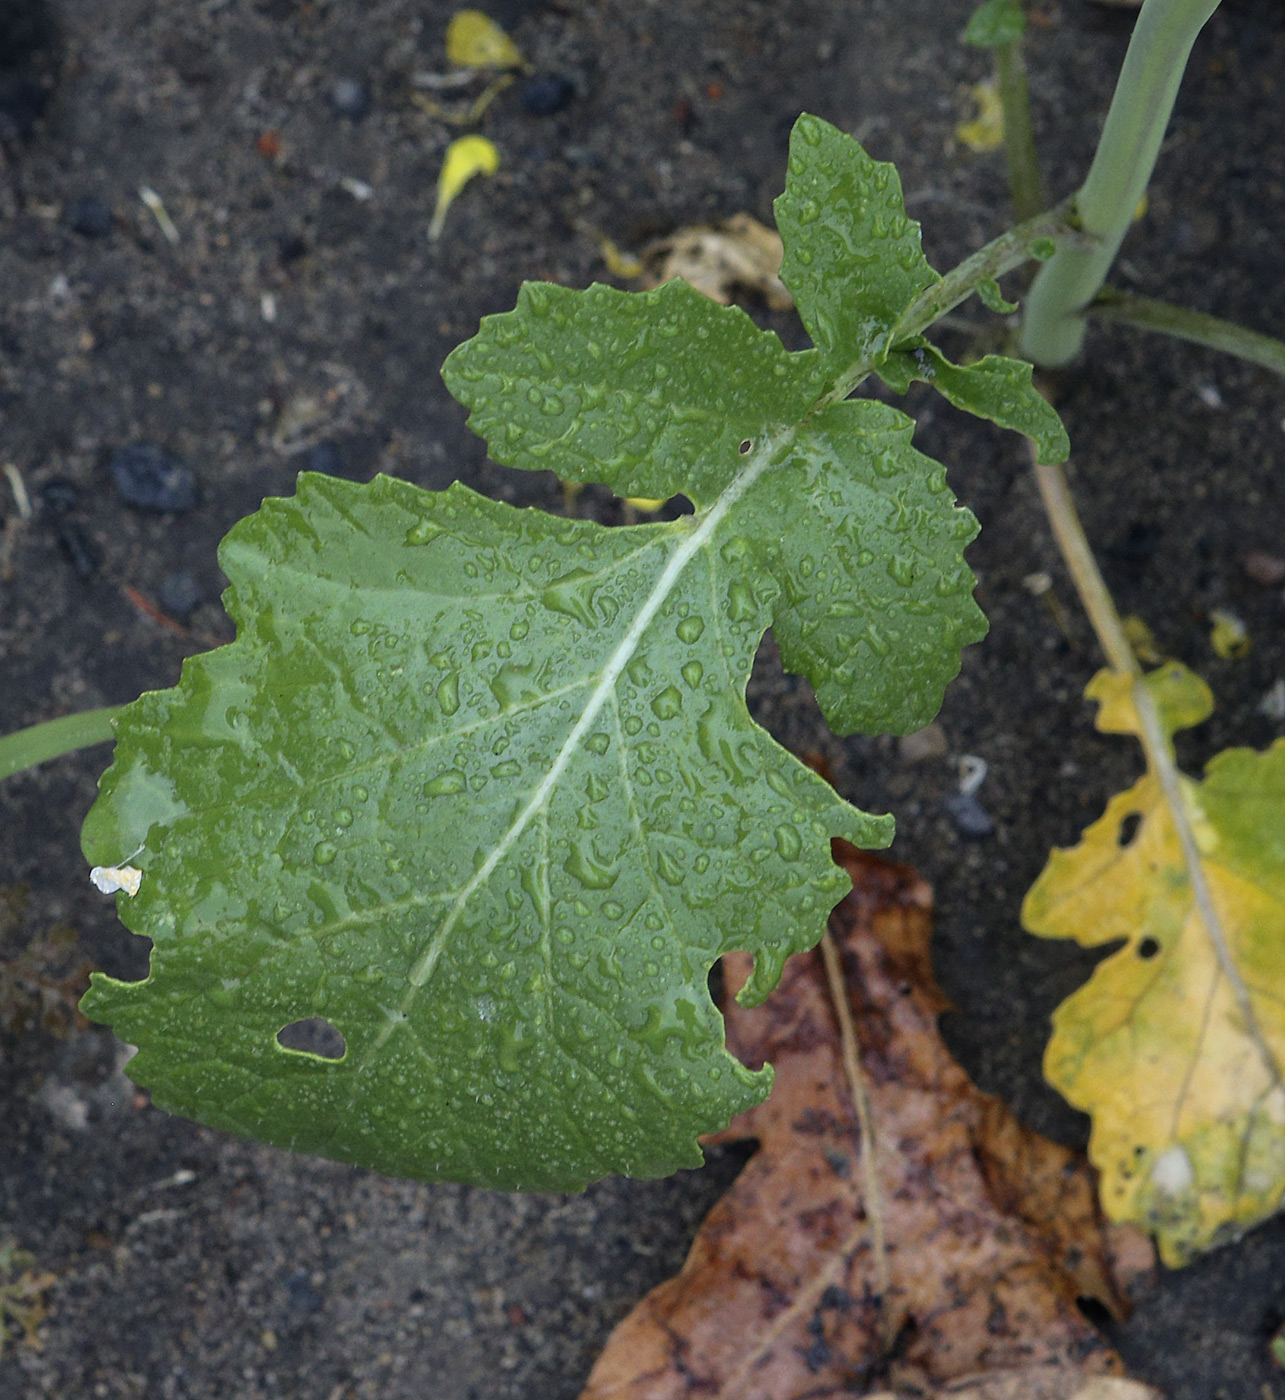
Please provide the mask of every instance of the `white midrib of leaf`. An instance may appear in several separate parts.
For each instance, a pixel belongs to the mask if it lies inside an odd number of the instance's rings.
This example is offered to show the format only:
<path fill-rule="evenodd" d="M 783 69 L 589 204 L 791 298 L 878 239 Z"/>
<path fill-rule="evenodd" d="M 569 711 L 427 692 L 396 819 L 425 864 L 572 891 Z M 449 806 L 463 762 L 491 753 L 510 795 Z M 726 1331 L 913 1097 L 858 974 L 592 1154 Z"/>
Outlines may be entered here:
<path fill-rule="evenodd" d="M 361 1068 L 365 1067 L 399 1025 L 404 1025 L 420 989 L 427 984 L 452 932 L 473 894 L 484 885 L 531 823 L 542 812 L 656 616 L 671 595 L 688 563 L 709 543 L 724 520 L 795 438 L 797 425 L 757 442 L 744 466 L 708 508 L 692 518 L 698 522 L 675 551 L 604 666 L 582 712 L 538 786 L 470 880 L 460 889 L 453 903 L 409 973 L 409 986 L 397 1009 L 391 1013 L 363 1059 Z"/>

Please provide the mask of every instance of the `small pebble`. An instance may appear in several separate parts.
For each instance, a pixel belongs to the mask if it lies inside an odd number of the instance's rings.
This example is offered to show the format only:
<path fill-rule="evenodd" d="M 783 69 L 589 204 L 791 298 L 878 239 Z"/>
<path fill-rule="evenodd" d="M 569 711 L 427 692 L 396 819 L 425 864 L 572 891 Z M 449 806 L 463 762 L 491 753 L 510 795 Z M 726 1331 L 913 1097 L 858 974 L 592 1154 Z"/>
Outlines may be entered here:
<path fill-rule="evenodd" d="M 1242 565 L 1246 574 L 1255 582 L 1261 585 L 1271 587 L 1285 582 L 1285 559 L 1259 550 L 1246 552 L 1242 559 Z"/>
<path fill-rule="evenodd" d="M 68 203 L 64 211 L 65 222 L 72 231 L 86 238 L 99 239 L 108 237 L 113 232 L 114 216 L 110 207 L 104 200 L 91 196 L 74 199 Z"/>
<path fill-rule="evenodd" d="M 196 483 L 190 468 L 152 443 L 138 443 L 112 450 L 108 464 L 118 495 L 128 504 L 142 511 L 158 513 L 179 513 L 193 508 L 197 502 Z"/>
<path fill-rule="evenodd" d="M 898 741 L 898 752 L 902 762 L 915 763 L 943 756 L 948 751 L 948 743 L 944 730 L 935 721 L 922 729 L 901 737 Z"/>
<path fill-rule="evenodd" d="M 180 621 L 185 621 L 203 602 L 201 590 L 190 574 L 184 570 L 166 575 L 159 588 L 158 600 L 163 611 Z"/>
<path fill-rule="evenodd" d="M 72 521 L 61 526 L 57 537 L 59 546 L 77 574 L 83 580 L 89 580 L 96 574 L 101 563 L 101 554 L 94 542 L 88 538 L 80 527 Z"/>
<path fill-rule="evenodd" d="M 47 106 L 51 95 L 49 89 L 22 75 L 0 75 L 0 138 L 19 140 L 28 137 Z"/>
<path fill-rule="evenodd" d="M 954 791 L 943 800 L 942 806 L 960 834 L 968 838 L 978 839 L 991 835 L 995 829 L 994 822 L 974 794 Z"/>
<path fill-rule="evenodd" d="M 55 516 L 64 516 L 76 509 L 79 504 L 79 493 L 75 484 L 67 478 L 54 477 L 45 481 L 39 488 L 37 493 L 44 511 Z"/>
<path fill-rule="evenodd" d="M 372 93 L 367 84 L 358 79 L 350 77 L 343 77 L 335 80 L 330 89 L 330 103 L 336 114 L 357 122 L 368 113 L 372 104 Z"/>
<path fill-rule="evenodd" d="M 575 96 L 575 88 L 571 81 L 562 75 L 548 74 L 529 77 L 523 84 L 520 96 L 521 106 L 528 115 L 539 117 L 551 116 L 563 110 Z"/>

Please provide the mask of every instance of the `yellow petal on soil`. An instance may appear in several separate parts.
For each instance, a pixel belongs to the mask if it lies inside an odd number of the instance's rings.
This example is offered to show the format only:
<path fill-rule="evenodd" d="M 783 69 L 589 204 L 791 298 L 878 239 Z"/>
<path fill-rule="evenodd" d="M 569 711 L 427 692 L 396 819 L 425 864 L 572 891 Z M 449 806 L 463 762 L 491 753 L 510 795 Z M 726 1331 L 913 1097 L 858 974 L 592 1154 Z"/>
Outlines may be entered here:
<path fill-rule="evenodd" d="M 1210 645 L 1221 659 L 1241 659 L 1248 655 L 1251 649 L 1251 641 L 1245 624 L 1238 616 L 1229 611 L 1217 609 L 1211 613 Z"/>
<path fill-rule="evenodd" d="M 1173 1267 L 1261 1221 L 1285 1204 L 1285 936 L 1285 741 L 1265 751 L 1229 750 L 1213 758 L 1202 781 L 1179 780 L 1228 958 L 1224 964 L 1196 903 L 1172 813 L 1152 772 L 1113 799 L 1075 848 L 1056 850 L 1022 906 L 1022 925 L 1041 937 L 1074 939 L 1084 947 L 1123 944 L 1098 965 L 1088 983 L 1058 1007 L 1045 1060 L 1045 1076 L 1071 1103 L 1093 1115 L 1090 1157 L 1101 1174 L 1102 1205 L 1112 1220 L 1136 1222 L 1157 1235 L 1162 1258 Z M 1208 691 L 1186 668 L 1170 663 L 1146 679 L 1169 734 L 1209 714 Z M 1110 732 L 1138 731 L 1130 677 L 1101 672 L 1088 692 L 1102 703 L 1097 727 Z"/>
<path fill-rule="evenodd" d="M 599 235 L 597 240 L 601 254 L 609 272 L 614 276 L 624 279 L 634 279 L 642 273 L 643 267 L 641 260 L 630 254 L 622 253 L 617 244 L 606 235 Z"/>
<path fill-rule="evenodd" d="M 476 174 L 495 174 L 499 164 L 499 154 L 492 142 L 478 135 L 469 135 L 453 141 L 447 149 L 438 182 L 436 208 L 429 230 L 429 237 L 435 240 L 440 236 L 448 209 L 463 188 Z"/>
<path fill-rule="evenodd" d="M 978 114 L 973 120 L 956 125 L 955 136 L 973 151 L 981 153 L 992 151 L 1002 147 L 1004 140 L 1004 125 L 1002 103 L 997 83 L 992 78 L 971 86 L 970 93 L 978 107 Z"/>
<path fill-rule="evenodd" d="M 447 60 L 456 67 L 483 69 L 491 68 L 500 69 L 521 67 L 524 62 L 521 52 L 500 26 L 482 12 L 474 9 L 456 11 L 449 24 L 446 39 Z"/>

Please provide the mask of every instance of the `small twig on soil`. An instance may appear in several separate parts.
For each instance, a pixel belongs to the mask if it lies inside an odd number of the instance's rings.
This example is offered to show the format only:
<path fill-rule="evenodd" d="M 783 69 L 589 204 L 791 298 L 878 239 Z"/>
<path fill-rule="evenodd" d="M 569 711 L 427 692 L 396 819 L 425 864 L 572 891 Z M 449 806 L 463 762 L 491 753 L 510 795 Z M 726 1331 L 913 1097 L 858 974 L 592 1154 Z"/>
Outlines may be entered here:
<path fill-rule="evenodd" d="M 1040 465 L 1036 460 L 1033 441 L 1028 446 L 1038 487 L 1053 534 L 1094 630 L 1113 670 L 1132 677 L 1131 696 L 1141 723 L 1140 739 L 1149 765 L 1169 809 L 1189 877 L 1196 908 L 1210 938 L 1221 973 L 1227 978 L 1242 1016 L 1246 1033 L 1253 1040 L 1273 1084 L 1280 1085 L 1285 1076 L 1257 1021 L 1248 990 L 1232 956 L 1211 889 L 1182 788 L 1183 780 L 1141 667 L 1129 643 L 1113 601 L 1092 554 L 1061 466 Z"/>
<path fill-rule="evenodd" d="M 122 590 L 125 596 L 136 608 L 154 621 L 172 631 L 177 635 L 186 639 L 190 635 L 188 629 L 160 609 L 136 589 L 129 585 L 123 585 Z"/>
<path fill-rule="evenodd" d="M 858 1120 L 866 1213 L 870 1229 L 876 1285 L 880 1301 L 880 1336 L 885 1352 L 890 1349 L 895 1335 L 891 1305 L 892 1282 L 887 1247 L 882 1191 L 872 1113 L 840 953 L 832 935 L 827 927 L 820 944 L 831 1001 L 838 1021 L 843 1065 Z"/>
<path fill-rule="evenodd" d="M 2 469 L 10 484 L 20 517 L 24 520 L 32 519 L 33 511 L 23 478 L 18 468 L 12 463 L 6 463 Z"/>

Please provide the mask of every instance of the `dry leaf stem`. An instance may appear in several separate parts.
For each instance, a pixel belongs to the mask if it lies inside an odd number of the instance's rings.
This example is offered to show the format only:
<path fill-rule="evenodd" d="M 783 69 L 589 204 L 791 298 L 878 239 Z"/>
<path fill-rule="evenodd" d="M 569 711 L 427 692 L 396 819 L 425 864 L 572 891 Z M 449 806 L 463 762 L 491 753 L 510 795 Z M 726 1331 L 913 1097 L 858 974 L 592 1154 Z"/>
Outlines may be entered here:
<path fill-rule="evenodd" d="M 1183 780 L 1152 696 L 1085 535 L 1062 467 L 1039 464 L 1031 443 L 1031 459 L 1044 507 L 1058 546 L 1098 640 L 1113 669 L 1132 678 L 1132 698 L 1141 723 L 1140 737 L 1150 769 L 1155 775 L 1171 815 L 1189 877 L 1196 907 L 1214 948 L 1219 967 L 1231 987 L 1248 1031 L 1274 1084 L 1283 1083 L 1282 1071 L 1258 1024 L 1249 994 L 1232 956 L 1212 895 L 1182 786 Z"/>
<path fill-rule="evenodd" d="M 839 1026 L 842 1062 L 858 1120 L 866 1213 L 870 1228 L 876 1283 L 880 1298 L 880 1334 L 885 1350 L 891 1346 L 895 1331 L 891 1306 L 891 1277 L 885 1229 L 885 1217 L 872 1112 L 860 1056 L 860 1047 L 851 1010 L 841 956 L 831 932 L 827 927 L 820 944 L 830 997 Z"/>

